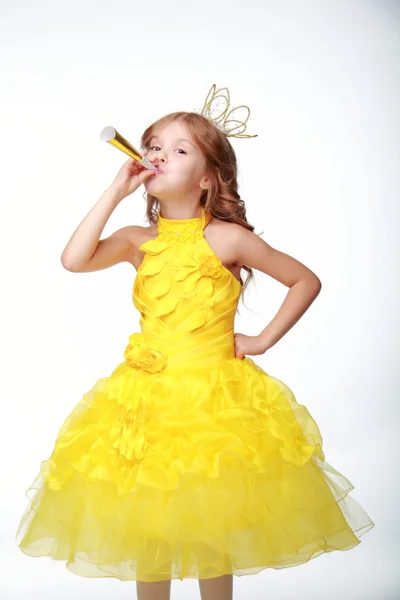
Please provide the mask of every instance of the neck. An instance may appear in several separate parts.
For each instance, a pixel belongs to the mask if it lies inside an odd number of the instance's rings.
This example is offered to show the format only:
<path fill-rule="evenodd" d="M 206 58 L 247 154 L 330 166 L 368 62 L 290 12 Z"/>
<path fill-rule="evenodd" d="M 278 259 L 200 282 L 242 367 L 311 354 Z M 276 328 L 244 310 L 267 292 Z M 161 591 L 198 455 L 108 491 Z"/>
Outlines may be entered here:
<path fill-rule="evenodd" d="M 196 208 L 190 207 L 164 207 L 160 206 L 159 215 L 162 219 L 171 220 L 184 220 L 197 219 L 201 218 L 202 214 L 202 206 Z"/>

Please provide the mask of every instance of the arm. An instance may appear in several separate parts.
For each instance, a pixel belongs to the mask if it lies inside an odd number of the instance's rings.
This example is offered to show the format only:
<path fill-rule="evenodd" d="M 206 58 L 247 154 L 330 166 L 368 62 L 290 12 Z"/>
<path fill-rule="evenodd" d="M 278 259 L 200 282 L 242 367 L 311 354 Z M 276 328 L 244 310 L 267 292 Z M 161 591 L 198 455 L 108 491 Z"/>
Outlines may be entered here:
<path fill-rule="evenodd" d="M 80 224 L 70 239 L 61 256 L 61 261 L 65 269 L 74 272 L 89 272 L 104 269 L 123 261 L 131 261 L 133 252 L 133 238 L 136 227 L 132 226 L 123 227 L 105 239 L 99 241 L 100 236 L 111 214 L 122 199 L 121 194 L 113 188 L 108 188 Z"/>
<path fill-rule="evenodd" d="M 234 225 L 233 240 L 235 251 L 235 263 L 259 270 L 290 288 L 285 299 L 276 315 L 263 331 L 258 335 L 263 353 L 273 346 L 290 330 L 306 311 L 319 294 L 322 284 L 318 277 L 306 266 L 292 257 L 273 248 L 258 236 L 252 232 L 238 225 Z"/>
<path fill-rule="evenodd" d="M 74 272 L 86 272 L 104 269 L 122 261 L 132 262 L 132 251 L 135 240 L 134 233 L 143 228 L 130 226 L 120 229 L 107 238 L 99 241 L 100 236 L 111 214 L 122 199 L 134 192 L 145 180 L 154 175 L 155 171 L 145 168 L 130 158 L 121 168 L 111 186 L 107 188 L 100 198 L 80 224 L 71 237 L 61 256 L 61 261 L 65 269 Z"/>

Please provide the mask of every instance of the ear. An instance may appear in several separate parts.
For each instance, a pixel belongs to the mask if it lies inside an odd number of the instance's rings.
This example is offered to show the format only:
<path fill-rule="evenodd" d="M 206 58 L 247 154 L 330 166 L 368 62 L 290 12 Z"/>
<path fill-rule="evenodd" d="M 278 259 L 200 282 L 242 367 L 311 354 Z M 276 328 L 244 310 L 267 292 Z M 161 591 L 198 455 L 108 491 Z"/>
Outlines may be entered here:
<path fill-rule="evenodd" d="M 205 190 L 209 188 L 211 184 L 211 180 L 207 175 L 203 175 L 201 179 L 200 178 L 199 187 L 203 190 Z"/>

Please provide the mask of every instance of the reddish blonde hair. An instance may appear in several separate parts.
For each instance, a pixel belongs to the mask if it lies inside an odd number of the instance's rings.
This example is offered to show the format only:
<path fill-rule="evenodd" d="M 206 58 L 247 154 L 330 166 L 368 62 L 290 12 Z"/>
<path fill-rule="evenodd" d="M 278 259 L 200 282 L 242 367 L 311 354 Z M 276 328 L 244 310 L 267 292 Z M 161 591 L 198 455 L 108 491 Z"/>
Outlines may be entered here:
<path fill-rule="evenodd" d="M 141 149 L 145 155 L 148 151 L 151 138 L 163 128 L 173 122 L 178 121 L 184 125 L 203 154 L 206 162 L 206 170 L 211 176 L 212 182 L 210 188 L 205 190 L 200 198 L 200 203 L 206 212 L 221 220 L 238 224 L 253 232 L 255 227 L 247 222 L 245 205 L 238 192 L 237 173 L 237 161 L 235 152 L 226 135 L 207 118 L 197 113 L 180 111 L 168 114 L 155 122 L 146 129 L 141 138 Z M 158 198 L 145 191 L 144 197 L 147 203 L 146 216 L 148 222 L 152 224 L 157 222 L 159 207 Z M 253 276 L 253 270 L 246 265 L 241 268 L 247 271 L 248 275 L 244 284 L 241 276 L 240 281 L 243 287 L 242 294 Z"/>

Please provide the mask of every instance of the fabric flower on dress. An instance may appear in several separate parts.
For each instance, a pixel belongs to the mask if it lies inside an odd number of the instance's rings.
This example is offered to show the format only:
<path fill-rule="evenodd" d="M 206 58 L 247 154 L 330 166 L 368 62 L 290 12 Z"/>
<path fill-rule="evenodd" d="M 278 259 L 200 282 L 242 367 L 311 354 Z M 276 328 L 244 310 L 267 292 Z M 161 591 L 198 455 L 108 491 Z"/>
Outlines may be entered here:
<path fill-rule="evenodd" d="M 149 346 L 145 340 L 143 334 L 135 333 L 129 337 L 129 344 L 125 347 L 124 356 L 127 362 L 133 367 L 140 368 L 145 371 L 151 373 L 161 372 L 165 367 L 168 359 L 164 352 L 163 352 L 157 348 Z"/>
<path fill-rule="evenodd" d="M 186 279 L 183 291 L 183 297 L 192 298 L 196 293 L 196 285 L 199 280 L 203 280 L 203 285 L 202 294 L 210 306 L 214 301 L 213 291 L 214 293 L 213 280 L 220 277 L 222 273 L 222 262 L 214 253 L 203 253 L 198 256 L 185 252 L 178 255 L 173 262 L 172 268 L 176 269 L 176 280 L 181 281 Z"/>
<path fill-rule="evenodd" d="M 199 269 L 202 275 L 213 278 L 220 277 L 222 268 L 221 267 L 222 264 L 220 259 L 216 255 L 212 254 L 202 254 L 199 258 Z"/>

